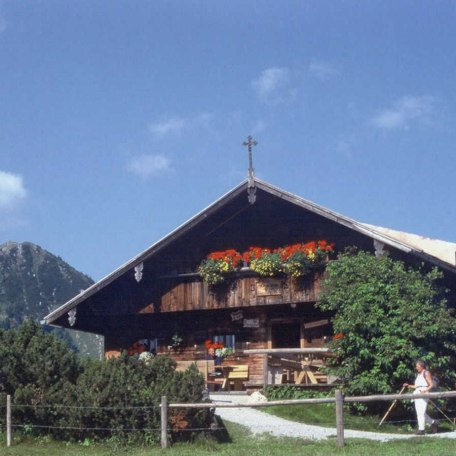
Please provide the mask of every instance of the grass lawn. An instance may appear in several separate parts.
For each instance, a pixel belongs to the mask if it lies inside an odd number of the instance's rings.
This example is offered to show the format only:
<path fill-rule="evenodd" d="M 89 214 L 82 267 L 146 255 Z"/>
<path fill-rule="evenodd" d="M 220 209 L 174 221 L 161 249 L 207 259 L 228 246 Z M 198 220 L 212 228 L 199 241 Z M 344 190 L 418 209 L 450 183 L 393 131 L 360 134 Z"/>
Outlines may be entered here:
<path fill-rule="evenodd" d="M 335 438 L 318 442 L 301 439 L 272 437 L 267 435 L 253 436 L 249 431 L 242 427 L 231 423 L 226 423 L 229 438 L 218 442 L 211 439 L 203 439 L 191 444 L 176 444 L 165 450 L 155 447 L 116 447 L 104 444 L 94 444 L 86 445 L 74 443 L 70 444 L 56 442 L 46 439 L 32 439 L 15 436 L 13 447 L 6 448 L 4 434 L 0 441 L 0 455 L 5 456 L 104 456 L 123 455 L 128 456 L 165 455 L 188 455 L 195 456 L 216 454 L 221 455 L 244 455 L 255 456 L 274 455 L 281 456 L 285 454 L 321 456 L 334 455 L 380 455 L 384 456 L 395 455 L 448 455 L 456 453 L 456 440 L 437 438 L 415 438 L 411 440 L 381 443 L 362 440 L 347 439 L 344 449 L 337 449 Z"/>
<path fill-rule="evenodd" d="M 335 427 L 335 409 L 333 404 L 307 404 L 303 405 L 283 406 L 268 407 L 263 409 L 264 411 L 283 418 L 302 423 L 319 425 L 327 427 Z M 344 425 L 345 429 L 359 430 L 376 432 L 391 433 L 402 433 L 409 434 L 416 431 L 416 425 L 411 415 L 411 421 L 393 424 L 388 423 L 388 419 L 380 428 L 379 423 L 382 417 L 372 416 L 362 416 L 350 414 L 348 407 L 344 407 Z M 428 413 L 433 417 L 440 420 L 439 428 L 443 431 L 451 431 L 455 429 L 447 422 L 443 416 L 439 416 L 438 412 L 429 407 Z"/>
<path fill-rule="evenodd" d="M 264 411 L 277 416 L 294 421 L 309 424 L 313 424 L 328 427 L 335 427 L 335 408 L 333 404 L 302 404 L 304 405 L 282 406 L 276 406 L 264 408 Z M 411 433 L 413 430 L 412 423 L 404 423 L 400 425 L 394 425 L 386 423 L 379 427 L 380 417 L 353 415 L 349 413 L 348 408 L 344 407 L 344 427 L 348 429 L 389 433 Z"/>

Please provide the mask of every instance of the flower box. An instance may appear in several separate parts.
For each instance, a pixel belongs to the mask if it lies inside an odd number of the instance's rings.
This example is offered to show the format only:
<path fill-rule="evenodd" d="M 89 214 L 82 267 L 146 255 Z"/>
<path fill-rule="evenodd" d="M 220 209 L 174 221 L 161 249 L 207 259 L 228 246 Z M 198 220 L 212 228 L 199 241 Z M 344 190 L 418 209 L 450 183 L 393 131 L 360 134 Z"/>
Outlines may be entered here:
<path fill-rule="evenodd" d="M 267 248 L 257 247 L 251 247 L 248 251 L 241 253 L 233 249 L 222 251 L 212 252 L 199 264 L 198 272 L 204 281 L 212 286 L 223 283 L 235 273 L 242 271 L 252 271 L 264 277 L 274 277 L 284 275 L 295 277 L 301 277 L 328 260 L 328 255 L 334 251 L 334 244 L 323 240 L 288 245 L 271 250 Z"/>

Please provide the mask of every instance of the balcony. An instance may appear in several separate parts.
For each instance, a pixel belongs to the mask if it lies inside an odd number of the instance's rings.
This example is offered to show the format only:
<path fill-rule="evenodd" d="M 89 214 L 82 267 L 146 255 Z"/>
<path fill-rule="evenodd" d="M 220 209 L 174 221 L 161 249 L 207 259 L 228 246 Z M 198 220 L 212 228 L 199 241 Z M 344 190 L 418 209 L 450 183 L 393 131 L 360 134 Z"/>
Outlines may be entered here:
<path fill-rule="evenodd" d="M 188 274 L 179 276 L 162 278 L 159 308 L 159 312 L 170 312 L 200 310 L 208 310 L 281 304 L 288 304 L 317 301 L 320 295 L 321 281 L 325 271 L 314 271 L 304 277 L 296 278 L 288 276 L 268 277 L 262 277 L 251 271 L 241 271 L 234 273 L 223 283 L 216 286 L 209 286 L 203 282 L 198 274 Z"/>

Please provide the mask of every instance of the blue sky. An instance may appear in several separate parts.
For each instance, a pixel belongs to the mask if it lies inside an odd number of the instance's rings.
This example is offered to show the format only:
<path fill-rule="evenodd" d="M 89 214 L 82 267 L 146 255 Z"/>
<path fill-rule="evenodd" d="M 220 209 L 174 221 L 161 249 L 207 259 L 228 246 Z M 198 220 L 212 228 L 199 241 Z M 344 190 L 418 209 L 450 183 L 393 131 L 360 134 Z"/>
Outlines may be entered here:
<path fill-rule="evenodd" d="M 335 1 L 93 0 L 0 0 L 0 241 L 35 242 L 97 280 L 138 254 L 241 182 L 247 176 L 247 151 L 241 144 L 250 133 L 259 143 L 254 152 L 254 166 L 257 177 L 362 222 L 455 242 L 456 206 L 453 200 L 456 190 L 456 7 L 455 1 Z"/>

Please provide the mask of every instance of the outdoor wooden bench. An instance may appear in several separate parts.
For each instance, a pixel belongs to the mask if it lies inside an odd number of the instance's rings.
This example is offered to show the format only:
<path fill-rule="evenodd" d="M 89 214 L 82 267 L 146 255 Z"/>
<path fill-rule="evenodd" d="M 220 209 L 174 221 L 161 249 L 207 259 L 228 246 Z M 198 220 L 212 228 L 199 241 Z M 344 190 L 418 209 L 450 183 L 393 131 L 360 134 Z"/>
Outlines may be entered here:
<path fill-rule="evenodd" d="M 308 359 L 304 360 L 279 357 L 275 357 L 269 356 L 268 366 L 274 368 L 277 372 L 281 367 L 283 372 L 282 379 L 276 383 L 288 382 L 286 383 L 305 384 L 310 384 L 315 385 L 321 383 L 327 383 L 327 376 L 320 371 L 320 368 L 324 367 L 324 362 L 320 359 Z"/>
<path fill-rule="evenodd" d="M 224 379 L 220 376 L 218 378 L 215 367 L 214 360 L 187 360 L 183 361 L 177 361 L 176 371 L 184 371 L 188 369 L 192 364 L 196 364 L 197 369 L 203 376 L 205 380 L 207 386 L 210 390 L 214 390 L 216 385 L 222 386 Z"/>
<path fill-rule="evenodd" d="M 232 389 L 238 391 L 242 390 L 244 382 L 249 379 L 249 365 L 233 365 L 231 366 L 226 366 L 227 371 L 222 385 L 222 389 L 229 391 Z M 233 383 L 233 388 L 231 388 L 231 383 Z"/>

